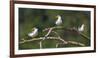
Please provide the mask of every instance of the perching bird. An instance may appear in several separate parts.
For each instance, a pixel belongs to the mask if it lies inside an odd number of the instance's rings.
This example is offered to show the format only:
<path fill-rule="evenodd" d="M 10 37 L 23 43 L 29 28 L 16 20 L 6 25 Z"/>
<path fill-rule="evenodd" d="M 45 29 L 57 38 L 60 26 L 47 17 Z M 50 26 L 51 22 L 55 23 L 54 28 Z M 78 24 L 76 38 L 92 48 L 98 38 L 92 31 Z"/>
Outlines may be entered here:
<path fill-rule="evenodd" d="M 34 30 L 30 33 L 28 33 L 28 36 L 31 37 L 36 37 L 38 34 L 38 28 L 34 28 L 31 30 Z"/>
<path fill-rule="evenodd" d="M 84 26 L 86 25 L 82 24 L 81 27 L 78 28 L 79 33 L 80 32 L 84 31 Z"/>
<path fill-rule="evenodd" d="M 60 25 L 62 24 L 62 20 L 60 15 L 57 15 L 57 19 L 58 18 L 56 22 L 54 23 L 59 26 Z"/>

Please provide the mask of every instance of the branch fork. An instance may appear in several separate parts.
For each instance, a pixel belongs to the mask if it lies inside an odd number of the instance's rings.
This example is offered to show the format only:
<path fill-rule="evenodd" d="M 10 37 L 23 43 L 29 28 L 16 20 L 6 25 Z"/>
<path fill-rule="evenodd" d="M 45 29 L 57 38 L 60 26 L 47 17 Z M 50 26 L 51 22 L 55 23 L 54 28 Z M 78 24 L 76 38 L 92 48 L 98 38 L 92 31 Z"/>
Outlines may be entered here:
<path fill-rule="evenodd" d="M 23 37 L 22 41 L 19 42 L 19 44 L 23 44 L 28 42 L 32 42 L 32 41 L 39 41 L 39 45 L 41 50 L 43 48 L 43 44 L 42 43 L 43 43 L 43 40 L 59 40 L 60 41 L 60 43 L 56 43 L 56 48 L 58 48 L 61 43 L 61 45 L 66 44 L 67 45 L 67 44 L 73 44 L 73 45 L 85 46 L 85 44 L 79 42 L 76 42 L 76 41 L 66 41 L 60 37 L 60 35 L 56 31 L 54 31 L 54 29 L 60 29 L 64 27 L 58 26 L 56 27 L 47 28 L 43 30 L 43 32 L 48 31 L 46 35 L 44 35 L 44 37 L 39 37 L 39 38 L 32 38 L 33 39 L 25 40 Z M 56 37 L 51 37 L 49 36 L 51 33 L 54 33 L 55 35 L 58 35 Z M 87 39 L 90 39 L 89 38 L 81 33 L 79 34 L 83 37 Z M 74 30 L 78 32 L 76 29 L 73 29 Z M 72 30 L 72 29 L 71 29 Z"/>

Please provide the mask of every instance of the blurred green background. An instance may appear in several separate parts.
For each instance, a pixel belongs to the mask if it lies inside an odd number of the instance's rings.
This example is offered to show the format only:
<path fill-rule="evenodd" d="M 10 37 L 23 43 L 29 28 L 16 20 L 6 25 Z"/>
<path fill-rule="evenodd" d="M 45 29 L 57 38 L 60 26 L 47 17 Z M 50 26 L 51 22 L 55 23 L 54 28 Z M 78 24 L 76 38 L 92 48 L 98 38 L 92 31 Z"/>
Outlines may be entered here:
<path fill-rule="evenodd" d="M 61 15 L 62 19 L 62 23 L 63 22 L 61 26 L 65 28 L 70 28 L 74 27 L 78 28 L 79 27 L 83 24 L 85 24 L 85 29 L 82 33 L 88 37 L 90 38 L 90 11 L 81 11 L 77 10 L 79 11 L 68 10 L 64 10 L 48 9 L 41 9 L 25 8 L 19 8 L 19 43 L 23 37 L 26 41 L 27 39 L 28 41 L 27 34 L 31 32 L 33 27 L 37 27 L 39 29 L 39 33 L 37 37 L 35 38 L 42 37 L 48 32 L 42 32 L 43 29 L 56 26 L 55 23 L 56 19 L 57 20 L 56 16 L 59 15 Z M 81 36 L 77 33 L 73 32 L 75 31 L 70 32 L 65 29 L 58 29 L 60 30 L 56 30 L 54 31 L 58 32 L 61 37 L 62 38 L 67 41 L 69 40 L 79 42 L 85 44 L 86 46 L 90 46 L 90 39 L 86 39 Z M 39 49 L 39 42 L 37 41 L 31 41 L 33 42 L 22 43 L 24 44 L 19 44 L 19 49 Z M 46 40 L 44 41 L 43 42 L 43 48 L 55 48 L 55 46 L 58 41 L 56 40 Z M 77 45 L 67 44 L 69 45 L 59 45 L 59 48 L 62 48 L 65 47 L 63 48 L 67 47 L 65 48 L 70 47 L 81 47 Z M 52 34 L 49 36 L 57 36 L 53 34 Z"/>

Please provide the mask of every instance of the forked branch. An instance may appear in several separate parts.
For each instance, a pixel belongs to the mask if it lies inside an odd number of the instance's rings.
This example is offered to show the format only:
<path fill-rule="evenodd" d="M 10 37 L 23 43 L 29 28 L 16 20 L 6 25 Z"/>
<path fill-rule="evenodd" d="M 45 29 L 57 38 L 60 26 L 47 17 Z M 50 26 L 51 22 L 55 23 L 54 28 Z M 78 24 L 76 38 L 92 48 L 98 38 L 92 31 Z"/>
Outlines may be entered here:
<path fill-rule="evenodd" d="M 67 44 L 65 45 L 70 44 L 82 46 L 85 46 L 85 44 L 79 42 L 73 41 L 66 41 L 60 37 L 59 32 L 58 34 L 55 30 L 54 32 L 54 29 L 62 29 L 64 27 L 58 26 L 56 27 L 46 28 L 42 31 L 45 32 L 43 31 L 48 31 L 46 35 L 44 35 L 44 37 L 35 38 L 27 40 L 26 41 L 23 37 L 22 41 L 19 42 L 19 44 L 23 44 L 28 42 L 39 41 L 39 45 L 41 50 L 43 48 L 42 45 L 43 42 L 41 41 L 46 40 L 58 40 L 59 42 L 60 43 L 56 43 L 56 48 L 60 46 L 58 45 L 62 45 Z M 83 37 L 87 39 L 90 39 L 85 35 L 83 34 L 78 31 L 76 30 L 78 29 L 69 28 L 71 29 L 66 29 L 69 30 L 73 30 L 77 32 Z M 52 33 L 53 33 L 57 36 L 56 37 L 52 37 L 48 36 Z"/>

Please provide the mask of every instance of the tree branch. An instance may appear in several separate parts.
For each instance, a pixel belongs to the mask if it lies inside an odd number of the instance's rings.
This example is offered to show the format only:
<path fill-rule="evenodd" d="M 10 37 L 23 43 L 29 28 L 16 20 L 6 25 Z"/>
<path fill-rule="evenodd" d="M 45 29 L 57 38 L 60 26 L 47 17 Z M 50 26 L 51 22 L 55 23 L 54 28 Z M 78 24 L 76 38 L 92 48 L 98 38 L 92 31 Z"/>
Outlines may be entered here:
<path fill-rule="evenodd" d="M 91 40 L 89 38 L 89 36 L 88 38 L 85 34 L 81 33 L 80 34 L 83 38 Z"/>
<path fill-rule="evenodd" d="M 44 40 L 58 40 L 62 42 L 62 43 L 59 44 L 72 44 L 81 46 L 85 46 L 86 45 L 75 41 L 66 41 L 58 37 L 46 37 L 48 38 Z M 45 37 L 42 37 L 38 38 L 34 38 L 29 40 L 25 40 L 19 43 L 22 44 L 27 42 L 38 41 L 40 41 L 39 43 L 40 43 L 40 50 L 42 47 L 42 43 L 41 45 L 42 42 L 39 40 L 41 40 Z M 55 45 L 57 46 L 55 47 L 58 47 L 59 43 Z"/>
<path fill-rule="evenodd" d="M 79 42 L 73 41 L 68 41 L 69 44 L 80 45 L 81 46 L 85 46 L 85 44 Z"/>
<path fill-rule="evenodd" d="M 85 44 L 79 42 L 73 41 L 67 41 L 67 43 L 58 43 L 56 44 L 56 48 L 61 44 L 61 45 L 66 44 L 70 44 L 82 46 L 83 46 L 84 48 Z"/>
<path fill-rule="evenodd" d="M 28 42 L 35 41 L 40 41 L 44 39 L 44 37 L 39 37 L 41 38 L 35 38 L 27 40 L 25 40 L 18 43 L 21 44 Z M 58 37 L 47 37 L 46 41 L 47 40 L 58 40 Z"/>
<path fill-rule="evenodd" d="M 42 48 L 42 41 L 39 42 L 40 48 L 41 50 Z"/>
<path fill-rule="evenodd" d="M 73 41 L 66 41 L 60 37 L 59 33 L 58 33 L 55 31 L 53 30 L 57 28 L 57 29 L 64 28 L 60 26 L 58 26 L 56 27 L 46 28 L 42 31 L 45 32 L 43 31 L 48 31 L 46 35 L 43 35 L 46 37 L 33 38 L 34 39 L 25 40 L 23 37 L 22 41 L 19 42 L 19 44 L 21 44 L 34 41 L 41 41 L 39 42 L 40 48 L 40 49 L 44 48 L 42 46 L 42 40 L 45 40 L 43 39 L 48 40 L 58 40 L 62 42 L 63 43 L 57 43 L 56 45 L 56 49 L 59 45 L 60 44 L 72 44 L 81 46 L 85 46 L 85 44 L 79 42 Z M 81 33 L 76 29 L 70 28 L 71 29 L 66 29 L 68 30 L 72 31 L 70 30 L 74 31 L 73 30 L 77 32 L 83 37 L 87 39 L 90 39 L 88 37 Z M 48 37 L 51 32 L 56 33 L 54 34 L 58 36 L 56 37 Z"/>

